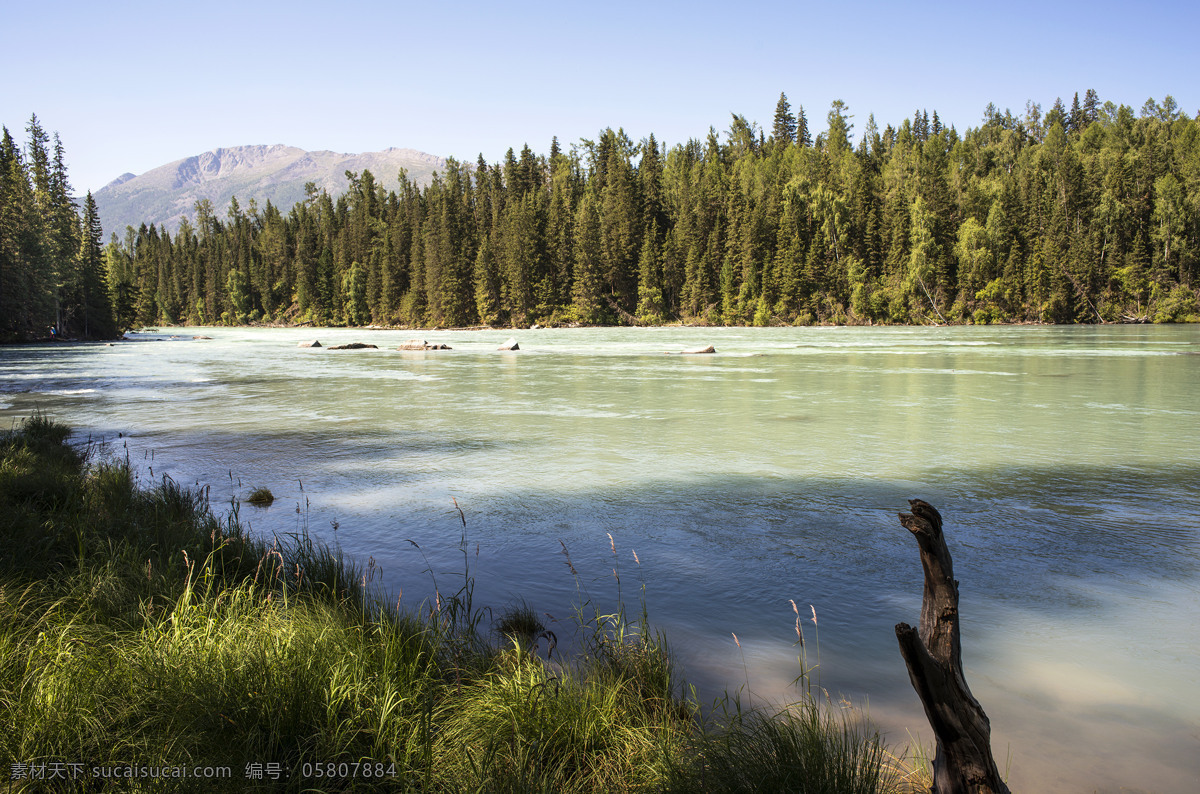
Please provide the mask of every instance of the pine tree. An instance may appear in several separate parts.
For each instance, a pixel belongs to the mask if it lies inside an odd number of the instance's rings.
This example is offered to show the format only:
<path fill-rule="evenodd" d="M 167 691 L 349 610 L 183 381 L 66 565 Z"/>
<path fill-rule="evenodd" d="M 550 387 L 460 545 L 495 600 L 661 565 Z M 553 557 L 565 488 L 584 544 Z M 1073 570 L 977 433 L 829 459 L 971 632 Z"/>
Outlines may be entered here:
<path fill-rule="evenodd" d="M 575 276 L 572 297 L 574 314 L 578 321 L 585 324 L 595 324 L 603 321 L 606 312 L 602 309 L 603 275 L 604 268 L 598 203 L 591 191 L 587 191 L 580 203 L 575 222 Z"/>
<path fill-rule="evenodd" d="M 109 292 L 105 258 L 101 247 L 102 231 L 97 206 L 89 190 L 84 201 L 83 224 L 79 257 L 80 284 L 82 295 L 81 307 L 82 335 L 86 338 L 114 338 L 118 331 L 114 315 L 111 297 Z"/>
<path fill-rule="evenodd" d="M 827 148 L 835 157 L 851 148 L 850 141 L 850 136 L 854 126 L 848 122 L 854 117 L 846 113 L 848 107 L 841 99 L 833 101 L 827 117 L 829 128 L 827 134 Z"/>
<path fill-rule="evenodd" d="M 575 213 L 576 173 L 573 159 L 559 153 L 550 161 L 551 175 L 549 205 L 547 212 L 546 248 L 548 273 L 552 283 L 554 292 L 551 302 L 557 308 L 565 308 L 571 304 L 571 284 L 574 260 L 573 239 L 573 226 Z"/>
<path fill-rule="evenodd" d="M 931 132 L 931 127 L 930 118 L 927 110 L 922 110 L 917 117 L 917 122 L 914 127 L 916 132 L 918 141 L 922 143 L 926 142 L 930 136 Z"/>
<path fill-rule="evenodd" d="M 1078 92 L 1075 92 L 1073 99 L 1071 108 L 1066 118 L 1065 129 L 1068 133 L 1080 132 L 1087 126 L 1087 122 L 1080 104 Z"/>
<path fill-rule="evenodd" d="M 1082 108 L 1084 116 L 1084 122 L 1085 126 L 1095 122 L 1099 119 L 1099 110 L 1100 104 L 1097 92 L 1093 89 L 1088 88 L 1086 92 Z"/>
<path fill-rule="evenodd" d="M 1047 132 L 1057 123 L 1063 126 L 1065 131 L 1069 123 L 1066 108 L 1060 97 L 1056 99 L 1050 111 L 1046 114 L 1043 125 L 1043 129 Z"/>
<path fill-rule="evenodd" d="M 637 318 L 646 324 L 658 324 L 664 321 L 661 256 L 657 223 L 653 224 L 644 236 L 638 264 L 638 297 Z"/>
<path fill-rule="evenodd" d="M 501 281 L 499 268 L 490 235 L 483 238 L 478 250 L 474 267 L 473 278 L 475 293 L 476 312 L 481 323 L 488 325 L 497 325 L 501 319 Z"/>
<path fill-rule="evenodd" d="M 781 145 L 790 144 L 796 142 L 797 126 L 796 120 L 791 114 L 791 109 L 785 94 L 781 92 L 776 108 L 772 133 L 776 142 Z"/>
<path fill-rule="evenodd" d="M 539 222 L 534 194 L 528 193 L 520 197 L 510 197 L 504 209 L 502 217 L 499 255 L 501 259 L 502 295 L 504 306 L 514 323 L 527 324 L 532 320 L 531 314 L 536 306 L 535 287 L 537 274 L 543 267 L 538 258 L 544 242 L 538 236 Z"/>
<path fill-rule="evenodd" d="M 22 153 L 13 140 L 8 129 L 4 128 L 0 148 L 0 339 L 9 340 L 26 339 L 44 335 L 56 321 L 52 286 L 45 259 L 41 217 L 37 209 L 33 186 Z"/>
<path fill-rule="evenodd" d="M 605 182 L 599 193 L 600 228 L 604 265 L 604 274 L 607 290 L 623 310 L 631 313 L 636 311 L 637 264 L 642 226 L 642 214 L 634 170 L 630 160 L 633 150 L 632 143 L 621 129 L 615 132 L 608 128 L 602 138 L 607 153 Z"/>
<path fill-rule="evenodd" d="M 796 132 L 796 141 L 799 146 L 804 147 L 810 147 L 814 144 L 810 133 L 803 105 L 800 105 L 797 113 Z"/>
<path fill-rule="evenodd" d="M 34 198 L 29 207 L 34 211 L 30 231 L 37 239 L 37 261 L 34 266 L 39 290 L 48 290 L 47 299 L 53 307 L 53 318 L 50 323 L 62 330 L 61 284 L 70 259 L 75 253 L 70 244 L 70 235 L 64 235 L 61 226 L 62 214 L 58 205 L 48 146 L 51 139 L 33 113 L 26 128 L 29 137 L 26 149 L 26 155 Z"/>

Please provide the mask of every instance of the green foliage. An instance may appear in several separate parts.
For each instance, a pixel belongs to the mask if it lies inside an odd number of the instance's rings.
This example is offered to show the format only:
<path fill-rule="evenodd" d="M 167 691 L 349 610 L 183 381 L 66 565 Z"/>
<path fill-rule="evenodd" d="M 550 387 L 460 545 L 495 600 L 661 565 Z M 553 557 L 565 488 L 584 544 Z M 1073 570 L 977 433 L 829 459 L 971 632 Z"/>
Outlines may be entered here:
<path fill-rule="evenodd" d="M 1195 290 L 1181 285 L 1173 288 L 1168 291 L 1156 289 L 1152 301 L 1155 306 L 1153 321 L 1157 323 L 1168 322 L 1200 322 L 1200 303 Z"/>
<path fill-rule="evenodd" d="M 367 302 L 367 286 L 366 275 L 362 267 L 358 262 L 354 262 L 349 270 L 344 276 L 342 292 L 345 297 L 345 303 L 343 312 L 347 322 L 352 325 L 364 325 L 370 322 L 370 314 Z"/>

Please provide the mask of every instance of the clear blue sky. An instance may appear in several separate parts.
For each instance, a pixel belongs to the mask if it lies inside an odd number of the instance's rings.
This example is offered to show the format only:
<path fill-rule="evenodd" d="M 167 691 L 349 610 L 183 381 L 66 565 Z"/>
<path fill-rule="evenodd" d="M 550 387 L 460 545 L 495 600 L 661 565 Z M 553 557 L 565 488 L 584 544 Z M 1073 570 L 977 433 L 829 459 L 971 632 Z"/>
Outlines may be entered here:
<path fill-rule="evenodd" d="M 280 2 L 15 2 L 0 12 L 0 121 L 22 142 L 30 113 L 63 138 L 72 184 L 78 192 L 97 189 L 124 172 L 140 173 L 170 161 L 222 146 L 278 143 L 350 153 L 402 146 L 461 159 L 497 159 L 527 142 L 535 152 L 546 153 L 554 134 L 566 146 L 607 126 L 622 127 L 635 141 L 651 133 L 671 145 L 728 128 L 731 111 L 769 128 L 780 90 L 795 107 L 803 103 L 814 132 L 823 130 L 830 101 L 841 98 L 854 114 L 856 139 L 873 112 L 881 129 L 925 108 L 962 130 L 977 125 L 988 101 L 1021 115 L 1029 98 L 1044 106 L 1094 87 L 1102 99 L 1135 107 L 1171 93 L 1190 116 L 1200 108 L 1200 13 L 1195 2 L 1051 2 L 965 3 L 653 2 L 367 2 L 363 0 Z"/>

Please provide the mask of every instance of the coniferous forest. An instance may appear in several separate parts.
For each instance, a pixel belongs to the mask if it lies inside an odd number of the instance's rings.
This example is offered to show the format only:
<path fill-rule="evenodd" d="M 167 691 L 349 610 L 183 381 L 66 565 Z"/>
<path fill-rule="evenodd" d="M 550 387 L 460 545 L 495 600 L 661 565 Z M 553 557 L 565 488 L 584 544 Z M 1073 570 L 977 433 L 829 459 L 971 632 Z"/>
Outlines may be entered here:
<path fill-rule="evenodd" d="M 102 233 L 97 208 L 89 191 L 80 208 L 72 196 L 64 161 L 64 148 L 56 133 L 53 143 L 34 115 L 27 126 L 28 144 L 23 152 L 5 127 L 0 142 L 0 341 L 43 338 L 55 334 L 83 338 L 113 338 L 118 331 L 111 295 L 113 284 L 106 270 Z"/>
<path fill-rule="evenodd" d="M 728 130 L 667 148 L 652 136 L 637 142 L 611 128 L 564 151 L 555 138 L 546 156 L 525 148 L 497 163 L 454 161 L 422 189 L 402 175 L 398 191 L 385 191 L 370 172 L 349 173 L 349 189 L 340 197 L 310 189 L 308 199 L 289 209 L 233 201 L 223 211 L 202 201 L 176 231 L 144 226 L 113 235 L 101 257 L 90 196 L 81 213 L 71 203 L 58 140 L 52 157 L 35 117 L 24 155 L 5 132 L 3 148 L 2 243 L 3 334 L 14 336 L 58 318 L 64 329 L 93 335 L 107 299 L 119 327 L 164 323 L 235 324 L 263 322 L 438 327 L 689 322 L 715 324 L 1018 322 L 1079 323 L 1199 320 L 1196 274 L 1200 250 L 1200 120 L 1187 117 L 1170 97 L 1135 110 L 1104 101 L 1090 90 L 1044 112 L 1031 101 L 1021 116 L 988 105 L 981 126 L 960 133 L 925 110 L 882 130 L 870 115 L 858 131 L 849 107 L 835 100 L 820 131 L 781 94 L 769 130 L 734 114 Z"/>

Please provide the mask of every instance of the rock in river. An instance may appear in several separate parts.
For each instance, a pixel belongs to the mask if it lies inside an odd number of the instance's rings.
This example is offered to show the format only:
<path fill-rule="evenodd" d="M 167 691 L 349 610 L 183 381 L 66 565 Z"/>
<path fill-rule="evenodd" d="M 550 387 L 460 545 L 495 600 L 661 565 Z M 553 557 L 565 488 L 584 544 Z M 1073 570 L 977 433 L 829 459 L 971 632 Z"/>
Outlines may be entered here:
<path fill-rule="evenodd" d="M 424 340 L 418 339 L 410 339 L 402 343 L 397 349 L 402 351 L 445 350 L 453 349 L 445 344 L 439 344 L 437 343 L 431 344 Z"/>

